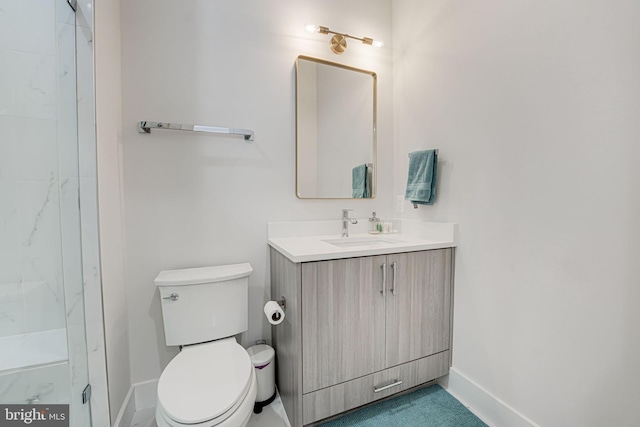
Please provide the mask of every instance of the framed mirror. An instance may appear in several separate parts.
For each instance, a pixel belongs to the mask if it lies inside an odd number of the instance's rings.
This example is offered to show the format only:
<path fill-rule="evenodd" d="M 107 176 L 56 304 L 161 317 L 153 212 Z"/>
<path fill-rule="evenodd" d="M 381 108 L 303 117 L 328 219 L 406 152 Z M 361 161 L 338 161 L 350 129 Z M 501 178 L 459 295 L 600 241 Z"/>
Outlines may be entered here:
<path fill-rule="evenodd" d="M 298 56 L 296 63 L 296 193 L 298 198 L 325 199 L 374 198 L 376 191 L 376 145 L 377 81 L 376 73 L 306 56 Z"/>

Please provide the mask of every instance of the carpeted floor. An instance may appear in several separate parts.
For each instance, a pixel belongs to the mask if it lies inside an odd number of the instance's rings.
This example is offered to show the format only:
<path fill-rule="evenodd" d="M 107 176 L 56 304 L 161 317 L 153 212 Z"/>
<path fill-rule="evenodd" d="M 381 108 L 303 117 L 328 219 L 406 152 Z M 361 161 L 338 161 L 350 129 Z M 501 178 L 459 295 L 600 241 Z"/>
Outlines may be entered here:
<path fill-rule="evenodd" d="M 422 426 L 429 427 L 486 427 L 486 425 L 463 405 L 438 385 L 434 385 L 414 392 L 361 409 L 321 425 L 321 427 L 404 427 Z"/>

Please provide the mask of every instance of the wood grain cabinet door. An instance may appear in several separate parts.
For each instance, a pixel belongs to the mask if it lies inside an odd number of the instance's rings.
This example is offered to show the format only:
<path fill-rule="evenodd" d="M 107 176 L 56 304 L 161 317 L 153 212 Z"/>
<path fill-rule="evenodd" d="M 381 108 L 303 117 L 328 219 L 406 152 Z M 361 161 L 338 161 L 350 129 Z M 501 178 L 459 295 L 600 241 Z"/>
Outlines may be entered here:
<path fill-rule="evenodd" d="M 385 368 L 385 296 L 381 294 L 383 283 L 383 271 L 381 267 L 387 261 L 385 256 L 367 257 L 304 263 L 302 267 L 302 324 L 303 394 L 357 378 Z"/>
<path fill-rule="evenodd" d="M 391 367 L 449 349 L 450 289 L 452 253 L 451 249 L 434 250 L 388 255 L 386 260 L 389 267 L 389 280 L 386 310 L 386 366 Z"/>

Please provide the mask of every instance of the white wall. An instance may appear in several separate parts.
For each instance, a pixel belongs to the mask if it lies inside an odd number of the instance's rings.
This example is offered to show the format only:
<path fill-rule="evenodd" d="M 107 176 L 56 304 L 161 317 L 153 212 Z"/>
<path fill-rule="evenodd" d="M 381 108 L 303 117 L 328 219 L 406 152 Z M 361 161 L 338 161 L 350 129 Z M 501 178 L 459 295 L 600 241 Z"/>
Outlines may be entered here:
<path fill-rule="evenodd" d="M 366 219 L 373 210 L 389 211 L 392 198 L 391 50 L 377 49 L 354 42 L 341 58 L 329 52 L 327 36 L 304 32 L 304 24 L 316 23 L 355 34 L 390 40 L 390 2 L 386 0 L 323 1 L 263 0 L 222 1 L 141 0 L 122 3 L 124 180 L 126 235 L 127 285 L 132 381 L 137 382 L 159 377 L 161 370 L 178 350 L 165 347 L 159 300 L 153 281 L 159 270 L 249 261 L 255 269 L 250 279 L 249 304 L 249 330 L 242 338 L 243 345 L 251 345 L 257 338 L 270 338 L 270 330 L 261 308 L 270 295 L 268 271 L 267 221 L 340 218 L 340 208 L 355 208 L 354 216 Z M 388 178 L 380 180 L 376 200 L 339 201 L 298 200 L 295 195 L 295 127 L 294 62 L 301 53 L 376 71 L 379 78 L 379 176 Z M 140 120 L 163 121 L 254 129 L 256 141 L 248 143 L 239 138 L 165 131 L 138 134 L 136 124 Z"/>
<path fill-rule="evenodd" d="M 109 389 L 109 405 L 111 420 L 114 421 L 131 385 L 128 304 L 127 288 L 125 280 L 124 257 L 125 252 L 122 183 L 122 125 L 120 7 L 120 2 L 103 2 L 97 1 L 95 5 L 95 56 L 96 78 L 96 125 L 97 141 L 100 242 L 100 252 L 105 330 L 107 366 Z"/>
<path fill-rule="evenodd" d="M 441 170 L 437 204 L 409 212 L 405 216 L 459 223 L 460 244 L 457 250 L 453 363 L 456 370 L 541 426 L 640 426 L 639 398 L 640 322 L 640 270 L 637 260 L 640 256 L 640 170 L 638 166 L 640 133 L 640 25 L 640 4 L 636 0 L 539 2 L 394 0 L 393 5 L 394 70 L 395 192 L 400 195 L 405 187 L 407 152 L 423 148 L 440 148 Z"/>

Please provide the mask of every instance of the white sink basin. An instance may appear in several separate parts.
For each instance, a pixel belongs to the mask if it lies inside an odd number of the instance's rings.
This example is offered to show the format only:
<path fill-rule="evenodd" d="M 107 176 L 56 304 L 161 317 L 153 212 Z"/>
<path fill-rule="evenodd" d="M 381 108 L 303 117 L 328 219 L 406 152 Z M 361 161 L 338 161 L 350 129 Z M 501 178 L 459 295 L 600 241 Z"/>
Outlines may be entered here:
<path fill-rule="evenodd" d="M 352 238 L 348 237 L 337 239 L 322 240 L 325 242 L 341 248 L 364 247 L 378 247 L 393 244 L 403 243 L 403 241 L 396 239 L 386 237 L 376 236 L 372 236 L 368 237 L 356 237 Z"/>

